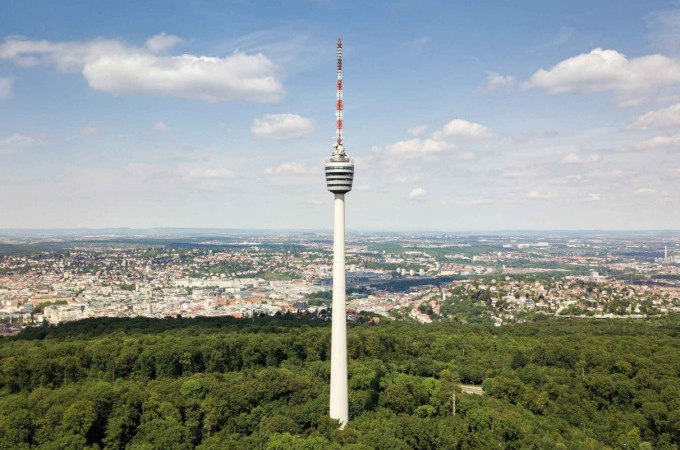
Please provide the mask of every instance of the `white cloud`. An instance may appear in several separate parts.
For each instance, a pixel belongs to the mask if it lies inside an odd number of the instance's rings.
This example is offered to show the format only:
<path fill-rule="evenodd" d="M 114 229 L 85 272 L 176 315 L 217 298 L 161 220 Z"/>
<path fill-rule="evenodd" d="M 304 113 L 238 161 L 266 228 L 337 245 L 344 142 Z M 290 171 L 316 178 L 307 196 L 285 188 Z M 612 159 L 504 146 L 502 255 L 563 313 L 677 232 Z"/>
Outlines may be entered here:
<path fill-rule="evenodd" d="M 156 132 L 166 132 L 170 130 L 170 127 L 163 122 L 161 121 L 160 121 L 153 125 L 151 129 Z"/>
<path fill-rule="evenodd" d="M 312 120 L 296 114 L 284 113 L 286 114 L 272 114 L 266 115 L 262 118 L 254 120 L 251 129 L 251 133 L 257 137 L 277 139 L 287 139 L 298 138 L 313 132 L 314 130 L 314 124 Z"/>
<path fill-rule="evenodd" d="M 36 138 L 19 133 L 14 133 L 16 134 L 11 135 L 4 139 L 0 140 L 0 154 L 6 154 L 19 152 L 36 144 L 39 142 Z"/>
<path fill-rule="evenodd" d="M 653 137 L 637 143 L 633 145 L 633 149 L 641 151 L 650 150 L 661 148 L 665 148 L 674 147 L 680 145 L 680 135 L 672 135 L 670 136 L 659 136 Z"/>
<path fill-rule="evenodd" d="M 551 192 L 542 192 L 544 193 L 537 191 L 530 191 L 526 196 L 530 199 L 537 200 L 541 200 L 552 199 L 556 197 L 556 194 Z"/>
<path fill-rule="evenodd" d="M 313 173 L 314 169 L 307 166 L 307 165 L 300 163 L 283 163 L 277 166 L 266 168 L 264 172 L 267 174 L 286 175 L 305 175 Z M 321 174 L 321 169 L 317 169 L 318 173 Z"/>
<path fill-rule="evenodd" d="M 423 134 L 427 131 L 428 127 L 429 126 L 425 124 L 421 124 L 410 128 L 407 131 L 408 134 L 415 137 L 419 136 Z"/>
<path fill-rule="evenodd" d="M 470 138 L 474 139 L 483 138 L 490 136 L 490 131 L 486 126 L 476 123 L 461 119 L 454 119 L 446 124 L 439 130 L 434 133 L 432 137 L 439 140 L 444 139 L 466 138 Z"/>
<path fill-rule="evenodd" d="M 23 40 L 12 36 L 0 44 L 0 59 L 11 61 L 20 66 L 29 67 L 41 64 L 53 66 L 63 72 L 81 72 L 91 88 L 114 95 L 136 93 L 168 95 L 195 100 L 214 102 L 233 100 L 242 100 L 266 102 L 282 99 L 284 89 L 274 73 L 274 64 L 261 53 L 250 55 L 238 52 L 228 57 L 197 56 L 186 54 L 175 56 L 157 56 L 145 48 L 130 47 L 116 40 L 96 40 L 84 42 L 60 42 Z"/>
<path fill-rule="evenodd" d="M 233 176 L 233 172 L 224 168 L 219 169 L 194 169 L 189 172 L 188 177 L 192 179 L 207 179 L 205 180 L 215 179 L 230 178 Z"/>
<path fill-rule="evenodd" d="M 630 124 L 628 128 L 640 129 L 661 128 L 659 129 L 670 128 L 675 128 L 680 126 L 680 103 L 678 103 L 665 108 L 648 112 L 638 117 L 636 121 Z"/>
<path fill-rule="evenodd" d="M 680 177 L 680 167 L 676 167 L 678 168 L 669 169 L 668 171 L 669 175 L 676 177 Z"/>
<path fill-rule="evenodd" d="M 13 85 L 14 79 L 12 78 L 2 77 L 4 78 L 0 78 L 0 100 L 9 98 L 12 94 Z"/>
<path fill-rule="evenodd" d="M 452 149 L 456 146 L 452 144 L 445 144 L 440 141 L 432 139 L 427 139 L 423 140 L 419 138 L 401 141 L 381 147 L 377 146 L 373 148 L 374 152 L 401 159 L 432 159 L 436 154 Z"/>
<path fill-rule="evenodd" d="M 430 138 L 417 138 L 401 141 L 383 146 L 375 146 L 371 151 L 403 160 L 414 159 L 421 159 L 428 160 L 435 159 L 438 154 L 455 150 L 463 142 L 482 139 L 491 135 L 491 131 L 484 125 L 460 119 L 454 119 L 433 133 Z M 474 153 L 466 152 L 458 156 L 463 160 L 469 160 L 474 158 Z"/>
<path fill-rule="evenodd" d="M 605 50 L 597 48 L 588 53 L 575 56 L 564 60 L 549 69 L 541 69 L 534 73 L 524 87 L 529 88 L 542 88 L 553 94 L 577 93 L 584 94 L 610 91 L 622 94 L 628 98 L 625 102 L 632 104 L 636 102 L 639 96 L 652 92 L 660 88 L 680 84 L 680 60 L 657 54 L 643 56 L 629 59 L 624 55 L 615 50 Z"/>
<path fill-rule="evenodd" d="M 85 126 L 82 130 L 83 135 L 87 136 L 91 136 L 96 135 L 98 131 L 96 127 L 88 126 L 86 128 Z"/>
<path fill-rule="evenodd" d="M 602 199 L 602 195 L 598 193 L 589 193 L 585 200 L 588 201 L 601 201 Z"/>
<path fill-rule="evenodd" d="M 500 89 L 510 87 L 516 84 L 516 80 L 513 76 L 509 75 L 503 75 L 493 72 L 487 72 L 487 84 L 483 91 L 488 93 L 493 92 Z"/>
<path fill-rule="evenodd" d="M 570 164 L 577 164 L 590 163 L 597 162 L 601 160 L 601 156 L 597 154 L 593 154 L 586 156 L 582 155 L 578 153 L 573 153 L 573 152 L 566 155 L 562 160 L 563 163 Z"/>
<path fill-rule="evenodd" d="M 637 195 L 644 195 L 646 196 L 658 194 L 656 189 L 648 188 L 640 188 L 633 191 L 633 193 Z"/>
<path fill-rule="evenodd" d="M 411 200 L 423 200 L 425 195 L 428 194 L 426 190 L 420 187 L 415 187 L 417 188 L 412 189 L 408 195 L 408 199 Z"/>
<path fill-rule="evenodd" d="M 170 49 L 183 42 L 183 39 L 177 36 L 168 34 L 162 32 L 162 33 L 155 35 L 148 39 L 145 43 L 145 47 L 152 52 L 158 52 Z"/>
<path fill-rule="evenodd" d="M 232 100 L 251 100 L 265 102 L 279 100 L 282 95 L 281 83 L 273 76 L 273 64 L 261 54 L 251 55 L 237 53 L 229 57 L 223 58 L 187 55 L 164 57 L 149 55 L 121 55 L 98 59 L 86 65 L 82 71 L 91 88 L 113 94 L 148 93 L 171 95 L 189 99 L 213 102 Z"/>

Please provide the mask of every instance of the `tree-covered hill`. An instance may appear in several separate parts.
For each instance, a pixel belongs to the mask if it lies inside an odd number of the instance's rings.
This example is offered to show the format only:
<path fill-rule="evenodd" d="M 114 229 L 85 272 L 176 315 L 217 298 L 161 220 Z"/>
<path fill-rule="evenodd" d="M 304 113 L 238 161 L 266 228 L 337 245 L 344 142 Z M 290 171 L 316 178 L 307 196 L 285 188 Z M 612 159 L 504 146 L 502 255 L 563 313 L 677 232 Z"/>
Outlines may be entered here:
<path fill-rule="evenodd" d="M 348 331 L 350 363 L 350 426 L 341 432 L 327 416 L 330 330 L 327 324 L 294 317 L 260 318 L 250 322 L 227 319 L 94 319 L 43 329 L 31 329 L 16 337 L 0 339 L 0 448 L 78 449 L 83 448 L 131 449 L 302 449 L 343 448 L 362 449 L 593 448 L 677 448 L 680 443 L 680 320 L 677 316 L 648 321 L 551 320 L 509 327 L 430 325 L 391 323 L 352 325 Z M 461 394 L 460 383 L 483 384 L 485 395 Z"/>

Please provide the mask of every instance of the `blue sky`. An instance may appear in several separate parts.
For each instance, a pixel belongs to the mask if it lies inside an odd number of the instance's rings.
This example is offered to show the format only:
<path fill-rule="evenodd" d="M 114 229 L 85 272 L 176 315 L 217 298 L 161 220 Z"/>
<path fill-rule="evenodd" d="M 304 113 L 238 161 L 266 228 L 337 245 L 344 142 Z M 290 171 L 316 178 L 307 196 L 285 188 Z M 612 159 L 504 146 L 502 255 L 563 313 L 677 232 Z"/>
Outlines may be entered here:
<path fill-rule="evenodd" d="M 332 195 L 324 190 L 323 161 L 330 153 L 334 134 L 335 40 L 341 35 L 345 43 L 345 144 L 356 163 L 355 189 L 348 195 L 348 228 L 378 230 L 621 229 L 680 229 L 680 5 L 676 2 L 453 2 L 417 1 L 334 2 L 318 1 L 152 2 L 2 2 L 0 34 L 0 227 L 117 227 L 330 228 Z"/>

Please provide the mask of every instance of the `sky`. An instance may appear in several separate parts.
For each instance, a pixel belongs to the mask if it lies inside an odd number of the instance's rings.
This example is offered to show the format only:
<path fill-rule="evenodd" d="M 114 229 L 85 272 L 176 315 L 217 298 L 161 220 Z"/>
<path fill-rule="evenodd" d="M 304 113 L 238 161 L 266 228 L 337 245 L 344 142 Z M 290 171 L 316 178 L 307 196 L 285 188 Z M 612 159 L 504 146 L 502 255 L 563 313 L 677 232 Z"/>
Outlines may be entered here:
<path fill-rule="evenodd" d="M 521 229 L 680 229 L 680 1 L 658 1 L 388 1 L 167 1 L 0 1 L 0 228 L 202 227 L 276 229 L 329 229 L 332 225 L 332 194 L 326 191 L 322 166 L 331 153 L 335 134 L 335 47 L 338 36 L 344 41 L 345 148 L 355 162 L 354 188 L 347 196 L 347 226 L 349 230 L 479 231 Z"/>

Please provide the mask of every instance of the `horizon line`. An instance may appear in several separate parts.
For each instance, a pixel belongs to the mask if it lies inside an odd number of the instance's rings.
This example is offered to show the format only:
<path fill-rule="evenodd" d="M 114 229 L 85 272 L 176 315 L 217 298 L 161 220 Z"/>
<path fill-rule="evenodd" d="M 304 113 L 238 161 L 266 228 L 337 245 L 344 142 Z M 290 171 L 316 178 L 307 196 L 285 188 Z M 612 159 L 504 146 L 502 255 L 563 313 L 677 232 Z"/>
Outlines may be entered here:
<path fill-rule="evenodd" d="M 304 228 L 292 227 L 288 228 L 248 227 L 178 227 L 166 226 L 138 227 L 121 226 L 117 227 L 0 227 L 0 233 L 7 232 L 94 232 L 137 231 L 141 232 L 156 231 L 204 231 L 241 232 L 245 231 L 290 232 L 322 232 L 327 233 L 332 232 L 332 227 L 324 228 Z M 672 228 L 497 228 L 475 229 L 420 229 L 414 228 L 406 229 L 348 228 L 354 232 L 397 233 L 482 233 L 531 232 L 655 232 L 680 232 L 680 229 Z"/>

